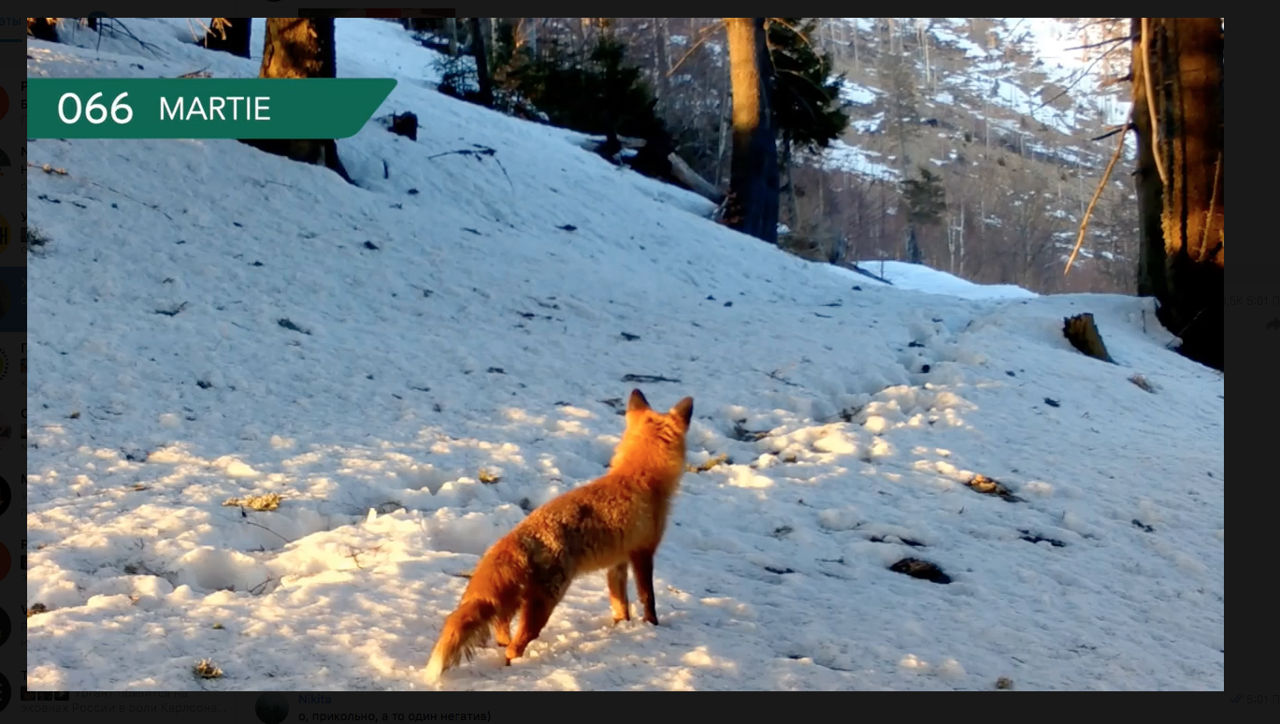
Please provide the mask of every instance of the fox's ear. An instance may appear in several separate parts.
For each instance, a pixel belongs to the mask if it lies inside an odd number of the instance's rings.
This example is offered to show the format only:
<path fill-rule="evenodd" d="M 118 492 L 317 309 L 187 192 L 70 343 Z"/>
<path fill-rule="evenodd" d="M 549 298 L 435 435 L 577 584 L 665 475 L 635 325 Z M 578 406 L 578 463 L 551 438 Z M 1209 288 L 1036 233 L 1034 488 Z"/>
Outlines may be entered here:
<path fill-rule="evenodd" d="M 693 401 L 692 397 L 685 397 L 672 407 L 670 413 L 683 421 L 686 429 L 690 423 L 693 409 Z"/>
<path fill-rule="evenodd" d="M 650 409 L 649 403 L 639 389 L 633 389 L 630 396 L 627 412 L 636 412 Z"/>

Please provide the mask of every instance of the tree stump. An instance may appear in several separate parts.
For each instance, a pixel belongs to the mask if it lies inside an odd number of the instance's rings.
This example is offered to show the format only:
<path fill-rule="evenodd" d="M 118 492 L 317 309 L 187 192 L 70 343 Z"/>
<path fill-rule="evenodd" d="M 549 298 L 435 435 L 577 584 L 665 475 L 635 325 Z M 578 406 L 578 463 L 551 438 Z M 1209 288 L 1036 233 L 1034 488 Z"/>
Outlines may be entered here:
<path fill-rule="evenodd" d="M 390 128 L 391 132 L 408 138 L 416 142 L 417 136 L 417 130 L 419 126 L 417 116 L 412 112 L 407 112 L 403 114 L 393 114 Z"/>
<path fill-rule="evenodd" d="M 1074 347 L 1085 354 L 1100 360 L 1114 364 L 1114 360 L 1109 355 L 1097 329 L 1092 313 L 1083 313 L 1075 316 L 1064 318 L 1063 334 Z"/>

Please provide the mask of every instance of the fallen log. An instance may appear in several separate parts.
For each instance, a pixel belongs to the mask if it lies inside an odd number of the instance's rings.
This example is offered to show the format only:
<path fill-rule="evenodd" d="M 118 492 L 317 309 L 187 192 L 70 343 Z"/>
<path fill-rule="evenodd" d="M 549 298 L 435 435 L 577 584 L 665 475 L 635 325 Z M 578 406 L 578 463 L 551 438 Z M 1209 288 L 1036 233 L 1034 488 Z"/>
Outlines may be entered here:
<path fill-rule="evenodd" d="M 674 151 L 667 156 L 671 166 L 672 176 L 683 186 L 717 204 L 721 203 L 725 199 L 725 194 L 719 190 L 716 186 L 703 178 L 698 174 L 681 158 Z"/>

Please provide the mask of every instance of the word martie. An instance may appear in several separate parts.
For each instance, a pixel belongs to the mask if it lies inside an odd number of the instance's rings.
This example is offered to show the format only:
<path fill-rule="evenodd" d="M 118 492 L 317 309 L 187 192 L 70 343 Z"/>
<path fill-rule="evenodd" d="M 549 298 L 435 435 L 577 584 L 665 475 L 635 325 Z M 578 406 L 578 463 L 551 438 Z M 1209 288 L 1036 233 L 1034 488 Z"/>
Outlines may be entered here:
<path fill-rule="evenodd" d="M 29 80 L 28 138 L 193 138 L 316 139 L 347 138 L 359 132 L 395 86 L 394 79 L 352 78 L 265 79 L 261 78 L 37 78 Z"/>
<path fill-rule="evenodd" d="M 244 120 L 255 121 L 269 121 L 269 96 L 210 96 L 207 100 L 207 106 L 198 96 L 189 99 L 179 96 L 171 106 L 168 98 L 160 97 L 160 120 L 171 120 L 190 121 L 195 119 L 204 120 L 229 120 L 223 111 L 229 104 L 230 120 L 236 121 L 241 120 L 241 112 Z"/>

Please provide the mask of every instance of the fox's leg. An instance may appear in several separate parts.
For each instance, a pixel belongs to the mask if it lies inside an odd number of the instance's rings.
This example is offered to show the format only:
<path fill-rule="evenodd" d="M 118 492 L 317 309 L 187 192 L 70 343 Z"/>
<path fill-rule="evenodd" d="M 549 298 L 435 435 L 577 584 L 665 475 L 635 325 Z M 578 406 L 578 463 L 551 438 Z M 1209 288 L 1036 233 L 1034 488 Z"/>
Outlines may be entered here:
<path fill-rule="evenodd" d="M 524 592 L 524 601 L 520 611 L 520 622 L 519 631 L 507 647 L 506 654 L 507 664 L 523 655 L 524 650 L 531 641 L 537 638 L 563 593 L 563 589 L 552 591 L 542 587 L 527 586 Z"/>
<path fill-rule="evenodd" d="M 498 598 L 496 615 L 493 620 L 494 637 L 498 645 L 504 647 L 508 646 L 512 639 L 510 628 L 512 619 L 519 609 L 521 600 L 521 592 L 520 587 L 514 586 L 501 591 Z"/>
<path fill-rule="evenodd" d="M 645 549 L 632 552 L 630 558 L 634 571 L 636 582 L 637 593 L 644 610 L 644 620 L 657 626 L 658 622 L 656 614 L 652 576 L 654 549 Z"/>
<path fill-rule="evenodd" d="M 494 619 L 493 626 L 494 636 L 497 644 L 503 647 L 508 646 L 511 640 L 510 627 L 510 617 L 501 615 Z"/>
<path fill-rule="evenodd" d="M 607 573 L 608 586 L 613 620 L 615 624 L 622 620 L 630 620 L 628 595 L 627 594 L 627 562 L 624 561 L 609 569 Z"/>

